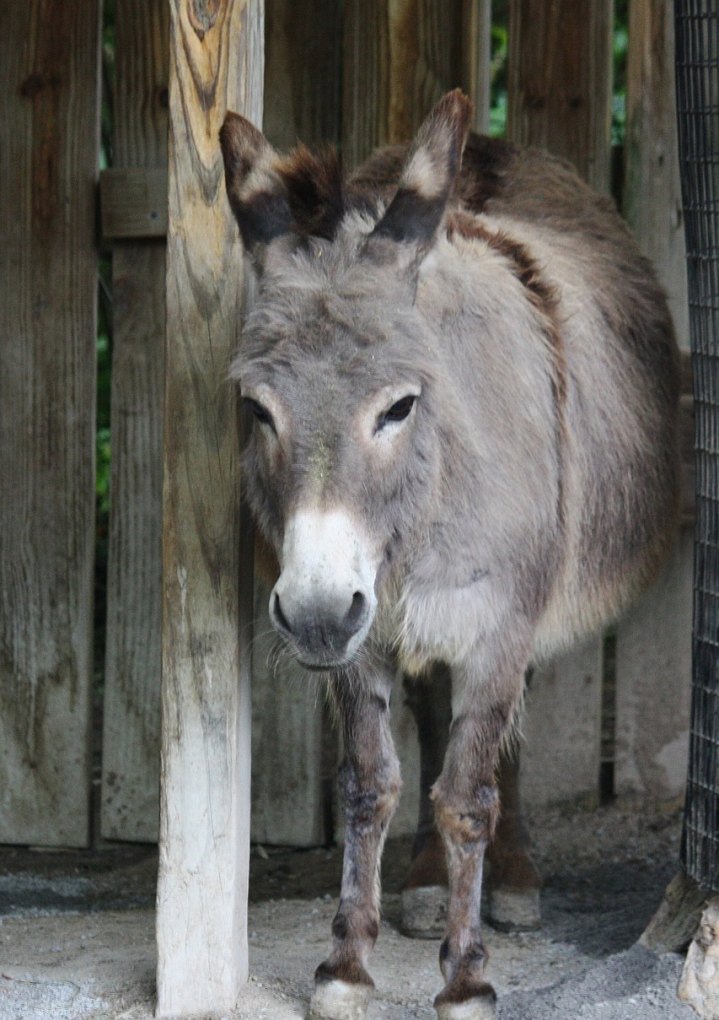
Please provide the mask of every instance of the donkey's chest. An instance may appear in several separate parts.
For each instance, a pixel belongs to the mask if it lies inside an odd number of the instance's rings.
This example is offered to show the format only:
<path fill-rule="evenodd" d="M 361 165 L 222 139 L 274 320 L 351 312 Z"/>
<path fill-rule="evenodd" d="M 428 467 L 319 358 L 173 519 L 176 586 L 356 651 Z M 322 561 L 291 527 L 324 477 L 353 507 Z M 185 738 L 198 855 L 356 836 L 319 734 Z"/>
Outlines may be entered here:
<path fill-rule="evenodd" d="M 482 636 L 496 627 L 501 599 L 497 598 L 489 571 L 478 567 L 468 571 L 459 571 L 459 576 L 429 577 L 420 570 L 408 573 L 402 584 L 389 591 L 380 603 L 378 615 L 378 638 L 385 645 L 394 649 L 402 669 L 413 676 L 424 672 L 433 661 L 443 661 L 451 664 L 464 660 Z"/>

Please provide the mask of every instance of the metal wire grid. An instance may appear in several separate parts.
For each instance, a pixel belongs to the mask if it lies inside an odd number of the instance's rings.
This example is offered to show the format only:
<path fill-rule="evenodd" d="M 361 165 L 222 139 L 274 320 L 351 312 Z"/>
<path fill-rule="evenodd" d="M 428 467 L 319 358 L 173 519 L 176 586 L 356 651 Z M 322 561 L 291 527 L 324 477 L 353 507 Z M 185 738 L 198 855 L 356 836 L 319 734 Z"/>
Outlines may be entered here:
<path fill-rule="evenodd" d="M 703 886 L 719 891 L 719 0 L 676 0 L 675 7 L 678 130 L 686 238 L 691 340 L 693 360 L 697 483 L 696 490 L 692 718 L 682 854 L 685 871 Z"/>

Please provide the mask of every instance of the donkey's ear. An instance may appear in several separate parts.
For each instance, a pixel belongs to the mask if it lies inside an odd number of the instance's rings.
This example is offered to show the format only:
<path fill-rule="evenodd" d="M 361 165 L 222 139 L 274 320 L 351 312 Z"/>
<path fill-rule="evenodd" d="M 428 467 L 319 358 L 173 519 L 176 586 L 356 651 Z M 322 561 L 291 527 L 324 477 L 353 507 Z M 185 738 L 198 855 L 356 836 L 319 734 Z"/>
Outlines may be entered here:
<path fill-rule="evenodd" d="M 220 132 L 220 143 L 224 161 L 226 188 L 231 207 L 238 222 L 243 242 L 258 267 L 262 268 L 264 252 L 269 243 L 279 237 L 289 233 L 292 227 L 292 218 L 284 185 L 275 168 L 277 154 L 261 132 L 242 116 L 228 111 Z"/>
<path fill-rule="evenodd" d="M 470 125 L 472 105 L 469 99 L 458 89 L 447 94 L 433 109 L 421 126 L 409 150 L 401 173 L 397 191 L 389 206 L 369 237 L 366 251 L 369 256 L 380 261 L 393 260 L 411 266 L 416 265 L 432 244 L 460 170 L 462 153 Z"/>

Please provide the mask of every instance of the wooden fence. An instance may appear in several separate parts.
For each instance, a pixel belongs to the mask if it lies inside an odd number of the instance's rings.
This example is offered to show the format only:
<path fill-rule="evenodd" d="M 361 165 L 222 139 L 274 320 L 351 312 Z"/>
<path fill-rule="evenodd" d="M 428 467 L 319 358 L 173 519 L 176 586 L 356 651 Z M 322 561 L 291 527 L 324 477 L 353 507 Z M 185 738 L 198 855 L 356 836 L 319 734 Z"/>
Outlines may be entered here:
<path fill-rule="evenodd" d="M 272 676 L 267 668 L 265 593 L 258 584 L 256 640 L 250 653 L 253 587 L 249 543 L 241 538 L 237 413 L 225 375 L 247 291 L 238 239 L 224 197 L 217 132 L 227 107 L 261 121 L 264 60 L 264 128 L 277 146 L 333 140 L 351 165 L 377 145 L 405 139 L 444 90 L 461 84 L 475 100 L 476 127 L 487 126 L 490 0 L 266 0 L 266 26 L 262 0 L 116 0 L 115 159 L 101 182 L 101 227 L 113 254 L 112 492 L 103 722 L 101 836 L 112 839 L 162 842 L 158 914 L 160 1013 L 228 1007 L 245 972 L 244 926 L 249 798 L 249 666 L 252 653 L 252 832 L 262 842 L 311 846 L 328 839 L 335 742 L 313 680 L 289 666 Z M 10 0 L 1 10 L 0 214 L 6 238 L 0 249 L 0 479 L 0 842 L 84 846 L 90 842 L 94 418 L 97 261 L 95 200 L 99 141 L 99 0 Z M 691 587 L 691 534 L 685 527 L 662 578 L 614 629 L 539 671 L 528 694 L 522 788 L 532 803 L 599 798 L 601 776 L 612 776 L 617 793 L 668 800 L 683 793 L 689 718 Z M 568 159 L 601 191 L 610 189 L 611 0 L 509 0 L 509 133 L 514 140 L 545 145 Z M 669 292 L 681 346 L 688 347 L 674 113 L 672 11 L 670 0 L 632 0 L 629 39 L 624 211 Z M 398 689 L 394 724 L 407 782 L 394 832 L 411 832 L 416 819 L 418 767 L 414 723 Z M 227 898 L 218 884 L 230 878 L 235 892 Z"/>

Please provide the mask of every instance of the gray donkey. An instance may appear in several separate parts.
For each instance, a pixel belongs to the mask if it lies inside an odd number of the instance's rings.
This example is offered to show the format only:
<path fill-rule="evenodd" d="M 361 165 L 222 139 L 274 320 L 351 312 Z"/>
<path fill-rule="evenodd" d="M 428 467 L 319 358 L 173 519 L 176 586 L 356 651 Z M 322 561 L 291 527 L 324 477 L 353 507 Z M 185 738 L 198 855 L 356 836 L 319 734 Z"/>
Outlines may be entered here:
<path fill-rule="evenodd" d="M 255 419 L 243 454 L 244 488 L 261 533 L 275 552 L 281 569 L 270 599 L 271 622 L 302 665 L 324 672 L 341 724 L 346 759 L 339 774 L 346 821 L 343 877 L 332 952 L 317 970 L 309 1016 L 345 1020 L 364 1017 L 372 983 L 366 964 L 379 930 L 379 855 L 402 785 L 389 720 L 390 691 L 397 668 L 413 677 L 428 676 L 438 662 L 452 672 L 452 723 L 443 768 L 432 789 L 436 825 L 445 846 L 450 893 L 439 963 L 446 983 L 434 1002 L 440 1020 L 484 1020 L 495 1015 L 495 992 L 484 979 L 486 956 L 479 924 L 483 858 L 499 820 L 496 764 L 519 712 L 527 667 L 603 624 L 654 576 L 670 544 L 677 508 L 677 356 L 664 295 L 609 201 L 594 194 L 567 165 L 543 153 L 472 135 L 467 142 L 470 103 L 456 90 L 436 105 L 409 148 L 380 151 L 344 181 L 334 152 L 311 153 L 303 147 L 281 159 L 251 123 L 230 112 L 221 133 L 228 197 L 261 282 L 232 372 Z"/>

